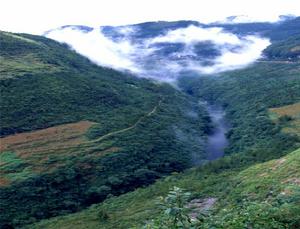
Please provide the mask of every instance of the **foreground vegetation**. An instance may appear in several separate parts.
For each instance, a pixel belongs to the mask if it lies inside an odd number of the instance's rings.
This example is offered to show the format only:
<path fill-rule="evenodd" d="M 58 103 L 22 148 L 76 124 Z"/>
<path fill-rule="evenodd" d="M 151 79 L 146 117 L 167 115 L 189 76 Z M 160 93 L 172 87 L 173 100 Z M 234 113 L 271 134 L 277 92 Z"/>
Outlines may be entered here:
<path fill-rule="evenodd" d="M 300 149 L 299 149 L 282 158 L 264 163 L 252 166 L 247 169 L 235 170 L 226 170 L 221 173 L 210 172 L 210 167 L 222 163 L 213 162 L 205 167 L 190 170 L 183 174 L 176 174 L 159 181 L 147 188 L 141 188 L 133 192 L 117 197 L 112 197 L 101 204 L 93 206 L 87 210 L 75 214 L 44 221 L 35 225 L 31 225 L 27 228 L 60 228 L 64 229 L 71 228 L 125 228 L 142 227 L 146 222 L 156 218 L 160 220 L 161 209 L 158 207 L 156 199 L 160 196 L 166 196 L 169 191 L 175 186 L 179 187 L 191 193 L 189 200 L 210 198 L 214 197 L 218 200 L 209 210 L 202 212 L 200 208 L 198 213 L 202 222 L 200 228 L 244 228 L 248 227 L 255 228 L 298 228 L 300 225 L 299 211 L 300 201 L 300 188 L 299 184 L 300 170 Z M 227 159 L 219 159 L 224 163 Z"/>

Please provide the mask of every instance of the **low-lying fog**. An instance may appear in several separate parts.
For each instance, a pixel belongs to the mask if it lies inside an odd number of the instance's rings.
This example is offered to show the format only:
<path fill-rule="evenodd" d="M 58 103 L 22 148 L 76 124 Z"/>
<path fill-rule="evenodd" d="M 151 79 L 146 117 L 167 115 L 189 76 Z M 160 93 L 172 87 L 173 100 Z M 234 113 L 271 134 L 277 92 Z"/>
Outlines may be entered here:
<path fill-rule="evenodd" d="M 270 43 L 269 39 L 254 35 L 248 35 L 240 36 L 225 31 L 219 27 L 205 28 L 195 25 L 191 25 L 185 28 L 179 28 L 171 30 L 162 30 L 159 35 L 142 37 L 142 32 L 146 33 L 137 25 L 133 26 L 109 27 L 82 29 L 82 27 L 68 26 L 57 29 L 47 32 L 46 36 L 55 40 L 69 44 L 74 50 L 90 59 L 97 64 L 121 70 L 129 71 L 139 76 L 157 79 L 164 81 L 174 81 L 182 71 L 194 71 L 201 74 L 211 74 L 245 67 L 261 57 L 262 52 Z"/>

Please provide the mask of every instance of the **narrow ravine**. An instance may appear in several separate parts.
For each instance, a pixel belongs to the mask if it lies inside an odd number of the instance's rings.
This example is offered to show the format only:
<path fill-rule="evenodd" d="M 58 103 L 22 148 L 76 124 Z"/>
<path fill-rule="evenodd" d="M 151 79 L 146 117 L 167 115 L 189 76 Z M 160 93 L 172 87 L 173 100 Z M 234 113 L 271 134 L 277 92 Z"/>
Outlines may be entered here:
<path fill-rule="evenodd" d="M 208 134 L 207 142 L 206 146 L 207 160 L 214 160 L 219 158 L 223 156 L 224 155 L 224 151 L 228 144 L 228 140 L 226 136 L 226 134 L 228 131 L 230 127 L 229 123 L 226 121 L 225 116 L 225 112 L 222 107 L 214 104 L 205 103 L 207 108 L 207 110 L 212 121 L 214 127 L 211 134 L 209 136 Z"/>

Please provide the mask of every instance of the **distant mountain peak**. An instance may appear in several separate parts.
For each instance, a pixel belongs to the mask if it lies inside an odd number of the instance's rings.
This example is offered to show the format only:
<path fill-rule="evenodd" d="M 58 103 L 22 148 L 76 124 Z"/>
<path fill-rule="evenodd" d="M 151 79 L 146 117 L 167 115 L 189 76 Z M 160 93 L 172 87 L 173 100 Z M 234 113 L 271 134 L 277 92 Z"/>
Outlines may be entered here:
<path fill-rule="evenodd" d="M 297 16 L 289 14 L 287 15 L 280 15 L 272 20 L 268 20 L 267 18 L 255 18 L 248 15 L 244 15 L 242 14 L 240 15 L 234 15 L 226 17 L 224 20 L 218 21 L 217 22 L 217 23 L 234 24 L 243 23 L 247 23 L 266 22 L 281 22 L 294 19 Z"/>

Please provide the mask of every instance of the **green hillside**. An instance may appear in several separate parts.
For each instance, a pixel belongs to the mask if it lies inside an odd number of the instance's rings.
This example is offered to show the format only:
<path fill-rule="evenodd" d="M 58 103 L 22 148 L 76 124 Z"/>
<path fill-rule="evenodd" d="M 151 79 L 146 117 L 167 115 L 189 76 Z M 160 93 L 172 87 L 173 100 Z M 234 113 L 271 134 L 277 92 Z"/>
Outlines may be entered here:
<path fill-rule="evenodd" d="M 277 42 L 273 45 L 268 47 L 265 51 L 266 55 L 270 58 L 273 59 L 284 60 L 295 61 L 300 60 L 300 35 L 296 35 L 298 36 L 293 36 L 286 40 L 281 41 Z"/>
<path fill-rule="evenodd" d="M 124 120 L 129 123 L 134 121 L 157 103 L 163 94 L 163 88 L 160 95 L 152 92 L 160 91 L 161 87 L 168 90 L 166 86 L 155 85 L 143 80 L 138 80 L 110 69 L 101 68 L 93 64 L 85 58 L 68 49 L 66 45 L 62 45 L 47 38 L 29 35 L 18 35 L 2 32 L 0 37 L 1 51 L 1 94 L 6 99 L 1 101 L 2 112 L 1 121 L 1 136 L 27 131 L 45 128 L 59 124 L 85 120 L 95 121 L 101 123 L 103 129 L 109 130 L 126 126 Z M 111 117 L 115 120 L 107 120 Z"/>
<path fill-rule="evenodd" d="M 0 185 L 1 209 L 1 224 L 21 225 L 45 218 L 78 211 L 94 203 L 102 202 L 108 195 L 118 195 L 152 183 L 158 178 L 175 171 L 181 171 L 193 165 L 195 160 L 199 161 L 204 158 L 203 141 L 209 129 L 209 119 L 206 113 L 196 100 L 166 84 L 162 84 L 120 73 L 111 69 L 98 67 L 85 58 L 70 50 L 67 46 L 43 37 L 24 34 L 16 34 L 0 32 L 1 74 L 1 136 L 1 174 Z M 191 112 L 197 115 L 190 116 Z"/>
<path fill-rule="evenodd" d="M 299 63 L 276 63 L 268 62 L 258 63 L 245 69 L 214 76 L 202 77 L 186 77 L 181 79 L 180 85 L 186 92 L 194 97 L 217 103 L 223 106 L 231 123 L 232 128 L 228 135 L 230 144 L 226 152 L 228 156 L 195 169 L 168 177 L 159 181 L 147 188 L 138 190 L 118 197 L 111 197 L 102 204 L 93 206 L 82 212 L 48 220 L 29 226 L 31 228 L 141 228 L 147 221 L 160 216 L 161 211 L 156 202 L 157 196 L 165 196 L 174 185 L 192 193 L 191 199 L 216 202 L 209 211 L 202 215 L 202 228 L 242 228 L 246 227 L 257 228 L 298 228 L 300 220 L 298 216 L 299 188 L 299 150 L 282 157 L 300 145 L 298 135 L 286 130 L 287 126 L 295 126 L 294 119 L 288 122 L 277 121 L 272 118 L 271 112 L 287 112 L 294 117 L 298 117 L 297 105 L 300 100 L 300 92 Z M 276 160 L 271 159 L 283 157 Z"/>
<path fill-rule="evenodd" d="M 274 31 L 274 43 L 264 51 L 266 57 L 243 69 L 212 75 L 196 76 L 183 72 L 176 89 L 170 85 L 136 77 L 107 68 L 99 67 L 70 49 L 67 45 L 39 36 L 0 32 L 0 74 L 1 106 L 0 185 L 0 227 L 31 228 L 97 228 L 114 229 L 141 228 L 148 223 L 147 227 L 152 229 L 151 222 L 163 222 L 171 211 L 163 211 L 156 199 L 160 196 L 166 197 L 175 186 L 191 193 L 187 202 L 180 206 L 194 216 L 200 215 L 198 228 L 251 228 L 256 229 L 300 228 L 299 208 L 300 204 L 299 178 L 300 174 L 300 109 L 300 63 L 298 59 L 298 32 L 294 32 L 298 19 L 288 25 L 285 34 L 294 35 L 288 38 Z M 231 129 L 227 134 L 229 143 L 223 158 L 208 163 L 205 159 L 205 141 L 214 128 L 206 111 L 205 102 L 221 106 L 224 110 Z M 160 28 L 153 26 L 153 32 Z"/>
<path fill-rule="evenodd" d="M 230 121 L 232 127 L 228 134 L 230 144 L 226 151 L 227 154 L 238 153 L 243 153 L 254 156 L 255 160 L 267 160 L 283 154 L 287 149 L 291 149 L 297 141 L 299 145 L 299 138 L 293 134 L 287 134 L 281 130 L 286 126 L 283 122 L 274 122 L 270 117 L 269 109 L 295 104 L 300 102 L 300 62 L 294 62 L 280 63 L 267 60 L 265 61 L 256 63 L 242 70 L 238 70 L 213 76 L 208 76 L 189 78 L 188 77 L 182 78 L 181 83 L 186 92 L 196 97 L 217 103 L 223 106 Z"/>
<path fill-rule="evenodd" d="M 300 212 L 300 185 L 299 181 L 300 173 L 300 148 L 284 157 L 264 163 L 258 164 L 241 171 L 226 171 L 222 173 L 214 173 L 207 175 L 207 171 L 200 169 L 193 169 L 183 174 L 173 175 L 157 182 L 147 188 L 142 188 L 130 193 L 118 197 L 114 197 L 107 200 L 102 204 L 93 206 L 86 210 L 79 213 L 44 221 L 40 223 L 28 226 L 28 228 L 45 229 L 59 228 L 63 229 L 74 228 L 86 228 L 90 229 L 97 228 L 130 228 L 135 226 L 140 229 L 147 220 L 155 218 L 160 213 L 160 209 L 156 206 L 156 199 L 160 196 L 165 196 L 172 187 L 176 186 L 184 189 L 192 194 L 191 199 L 198 199 L 215 198 L 216 202 L 210 209 L 202 224 L 203 228 L 276 228 L 298 228 L 300 225 L 299 210 Z M 104 212 L 108 215 L 108 219 L 102 219 L 100 215 Z"/>

